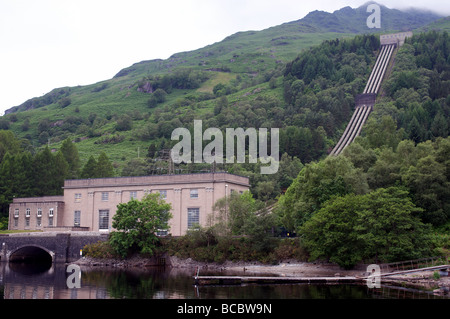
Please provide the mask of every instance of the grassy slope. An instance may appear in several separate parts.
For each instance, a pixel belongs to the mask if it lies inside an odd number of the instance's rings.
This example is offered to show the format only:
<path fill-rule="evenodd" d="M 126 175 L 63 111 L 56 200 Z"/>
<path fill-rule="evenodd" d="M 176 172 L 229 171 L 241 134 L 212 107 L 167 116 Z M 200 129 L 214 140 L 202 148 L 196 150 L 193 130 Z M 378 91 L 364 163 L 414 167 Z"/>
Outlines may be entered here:
<path fill-rule="evenodd" d="M 177 54 L 164 61 L 151 61 L 138 63 L 126 69 L 131 70 L 127 75 L 118 77 L 90 85 L 70 88 L 70 98 L 72 102 L 68 107 L 62 108 L 56 103 L 39 108 L 15 113 L 18 120 L 10 125 L 10 129 L 21 137 L 32 136 L 33 146 L 40 146 L 37 140 L 38 133 L 37 128 L 39 122 L 44 119 L 48 119 L 52 123 L 63 121 L 72 116 L 82 117 L 86 120 L 91 113 L 97 114 L 97 118 L 104 118 L 125 113 L 132 116 L 133 112 L 138 112 L 142 115 L 151 114 L 158 109 L 163 109 L 185 95 L 197 92 L 212 92 L 212 88 L 219 83 L 227 84 L 238 75 L 252 77 L 283 64 L 296 57 L 301 49 L 320 44 L 323 40 L 346 36 L 342 34 L 331 33 L 317 34 L 285 35 L 286 39 L 275 39 L 270 37 L 278 32 L 268 29 L 265 34 L 253 38 L 254 32 L 247 32 L 229 37 L 222 42 L 191 52 Z M 176 90 L 167 96 L 166 102 L 159 105 L 154 109 L 149 109 L 146 104 L 150 94 L 138 92 L 136 83 L 148 74 L 163 73 L 181 67 L 188 67 L 205 70 L 225 67 L 231 70 L 230 72 L 220 72 L 212 71 L 210 79 L 205 82 L 197 90 Z M 125 161 L 138 157 L 138 149 L 141 156 L 145 156 L 149 143 L 134 139 L 134 132 L 146 124 L 146 119 L 133 120 L 133 130 L 119 133 L 125 137 L 123 142 L 116 144 L 94 144 L 103 137 L 86 138 L 86 134 L 71 133 L 50 138 L 50 148 L 58 148 L 62 140 L 68 135 L 74 140 L 78 138 L 77 144 L 82 162 L 86 161 L 90 155 L 95 155 L 104 150 L 117 166 L 121 166 Z M 259 94 L 266 94 L 269 89 L 266 83 L 242 90 L 228 97 L 230 102 L 244 99 L 247 92 L 253 92 L 255 88 L 265 86 L 265 93 L 252 93 L 251 100 Z M 216 101 L 210 100 L 199 103 L 196 107 L 195 111 L 197 115 L 212 112 Z M 107 135 L 116 134 L 114 127 L 115 121 L 111 120 L 98 130 L 102 134 Z M 22 132 L 21 126 L 26 119 L 30 121 L 29 131 Z M 93 91 L 106 83 L 108 87 L 98 92 Z M 270 94 L 282 98 L 279 89 Z M 268 41 L 275 43 L 272 47 L 264 47 Z M 252 38 L 251 42 L 246 40 Z"/>

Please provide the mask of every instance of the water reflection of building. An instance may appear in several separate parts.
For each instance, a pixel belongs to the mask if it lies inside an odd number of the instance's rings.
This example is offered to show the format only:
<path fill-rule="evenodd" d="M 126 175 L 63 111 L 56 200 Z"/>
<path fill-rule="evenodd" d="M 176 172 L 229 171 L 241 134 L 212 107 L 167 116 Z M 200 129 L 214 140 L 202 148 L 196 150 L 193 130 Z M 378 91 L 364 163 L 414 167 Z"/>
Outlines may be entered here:
<path fill-rule="evenodd" d="M 105 288 L 85 287 L 69 289 L 67 288 L 60 288 L 52 286 L 48 286 L 25 284 L 19 284 L 9 283 L 4 285 L 4 299 L 109 299 L 107 292 Z"/>
<path fill-rule="evenodd" d="M 65 265 L 53 265 L 45 271 L 37 272 L 35 267 L 29 265 L 10 263 L 0 263 L 0 287 L 3 287 L 3 298 L 6 299 L 109 299 L 106 287 L 97 287 L 90 285 L 83 285 L 79 288 L 68 289 L 66 281 Z"/>

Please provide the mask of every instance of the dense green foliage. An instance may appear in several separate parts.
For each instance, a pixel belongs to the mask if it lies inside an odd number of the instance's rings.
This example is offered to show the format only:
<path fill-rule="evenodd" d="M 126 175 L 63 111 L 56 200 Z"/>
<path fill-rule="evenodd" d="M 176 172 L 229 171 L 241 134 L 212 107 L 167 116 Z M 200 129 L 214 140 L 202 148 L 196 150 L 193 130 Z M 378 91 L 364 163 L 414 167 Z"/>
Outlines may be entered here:
<path fill-rule="evenodd" d="M 273 249 L 274 245 L 273 237 L 274 233 L 272 228 L 275 223 L 274 215 L 270 213 L 261 201 L 256 201 L 250 192 L 245 192 L 241 194 L 232 193 L 228 198 L 219 199 L 214 206 L 215 216 L 214 220 L 215 224 L 211 227 L 211 231 L 219 238 L 233 236 L 243 236 L 247 238 L 249 244 L 253 249 L 256 254 L 262 254 Z"/>
<path fill-rule="evenodd" d="M 415 36 L 407 41 L 399 50 L 390 76 L 383 86 L 383 92 L 360 136 L 353 144 L 346 148 L 342 155 L 306 164 L 278 203 L 277 211 L 280 224 L 291 231 L 297 231 L 312 254 L 312 258 L 324 258 L 348 267 L 364 259 L 386 261 L 419 257 L 435 253 L 433 247 L 448 248 L 448 227 L 450 220 L 450 197 L 449 160 L 450 140 L 448 136 L 450 105 L 450 42 L 448 34 L 433 31 Z M 319 77 L 332 81 L 338 71 L 336 62 L 329 64 L 329 55 L 320 53 L 322 47 L 318 47 L 313 54 L 298 57 L 287 69 L 287 75 L 296 75 L 285 88 L 285 96 L 290 102 L 304 99 L 305 88 L 312 89 L 313 77 L 309 64 L 314 65 L 320 72 Z M 372 228 L 364 224 L 378 214 L 387 214 L 380 219 L 396 227 L 383 226 L 382 231 L 371 232 Z M 430 231 L 423 224 L 430 224 L 442 234 L 437 241 L 430 245 Z M 401 186 L 403 197 L 397 195 L 390 199 L 382 196 L 386 189 L 399 191 Z M 302 88 L 297 99 L 290 89 L 290 85 Z M 402 220 L 394 222 L 398 212 L 406 212 Z M 338 78 L 343 82 L 346 77 L 342 74 Z M 417 230 L 398 233 L 408 228 Z M 366 41 L 366 47 L 370 47 L 370 41 Z M 323 50 L 330 50 L 328 44 Z M 358 45 L 360 51 L 364 46 Z"/>
<path fill-rule="evenodd" d="M 199 261 L 218 262 L 224 262 L 228 260 L 237 261 L 260 261 L 266 263 L 272 263 L 284 259 L 295 258 L 299 260 L 307 260 L 308 255 L 297 240 L 293 239 L 280 240 L 276 238 L 277 234 L 273 227 L 276 223 L 273 214 L 269 213 L 263 202 L 254 199 L 250 191 L 242 194 L 233 193 L 229 197 L 218 200 L 214 206 L 213 226 L 191 230 L 184 236 L 165 241 L 164 248 L 171 254 L 183 258 L 192 258 Z"/>
<path fill-rule="evenodd" d="M 437 32 L 433 31 L 415 35 L 401 47 L 396 57 L 392 73 L 383 86 L 386 96 L 377 107 L 381 109 L 379 113 L 391 115 L 397 123 L 397 125 L 405 130 L 405 137 L 417 142 L 421 142 L 439 137 L 447 137 L 449 133 L 450 119 L 450 38 L 447 32 Z"/>
<path fill-rule="evenodd" d="M 374 53 L 379 47 L 379 39 L 374 36 L 363 35 L 347 40 L 338 40 L 326 41 L 320 46 L 314 47 L 300 55 L 286 66 L 283 79 L 284 99 L 288 105 L 284 111 L 287 122 L 280 134 L 280 140 L 281 148 L 293 156 L 298 156 L 303 163 L 318 159 L 325 154 L 342 132 L 354 109 L 354 97 L 362 91 L 370 71 L 370 67 L 374 62 Z"/>
<path fill-rule="evenodd" d="M 386 189 L 380 188 L 370 193 L 363 195 L 350 194 L 330 200 L 301 227 L 300 232 L 303 237 L 303 243 L 311 253 L 311 258 L 315 260 L 325 258 L 345 268 L 351 268 L 361 261 L 390 262 L 401 260 L 415 259 L 432 254 L 430 233 L 426 227 L 415 214 L 420 211 L 412 202 L 408 196 L 408 192 L 395 187 Z"/>
<path fill-rule="evenodd" d="M 87 162 L 80 173 L 80 161 L 77 148 L 70 140 L 65 140 L 58 151 L 52 152 L 47 146 L 36 152 L 27 141 L 16 138 L 12 132 L 8 131 L 0 131 L 0 216 L 5 218 L 8 214 L 9 206 L 14 197 L 35 197 L 40 196 L 63 195 L 64 179 L 80 178 L 80 174 L 89 178 L 94 177 L 106 177 L 113 176 L 113 168 L 111 163 L 105 153 L 101 153 L 97 162 L 93 157 L 94 165 L 90 162 Z"/>
<path fill-rule="evenodd" d="M 117 206 L 117 210 L 114 216 L 112 226 L 116 230 L 110 233 L 109 243 L 115 252 L 122 257 L 126 257 L 129 253 L 137 252 L 143 254 L 152 255 L 159 240 L 157 232 L 169 229 L 168 221 L 172 217 L 171 211 L 171 205 L 167 203 L 160 197 L 159 193 L 147 194 L 141 201 L 133 199 L 126 203 L 122 203 Z"/>
<path fill-rule="evenodd" d="M 433 248 L 439 247 L 448 249 L 448 226 L 450 222 L 450 193 L 449 165 L 450 137 L 420 143 L 416 145 L 410 140 L 402 140 L 394 148 L 384 145 L 372 149 L 369 137 L 361 137 L 337 157 L 329 157 L 322 161 L 305 165 L 301 172 L 278 202 L 277 213 L 281 225 L 292 231 L 297 231 L 309 248 L 313 258 L 321 257 L 339 263 L 343 266 L 349 267 L 362 260 L 376 259 L 383 262 L 404 259 L 411 259 L 437 253 Z M 431 228 L 425 228 L 424 224 L 430 224 L 442 234 L 440 239 L 430 244 Z M 372 224 L 376 221 L 388 223 L 383 226 Z M 386 249 L 382 253 L 377 249 Z"/>

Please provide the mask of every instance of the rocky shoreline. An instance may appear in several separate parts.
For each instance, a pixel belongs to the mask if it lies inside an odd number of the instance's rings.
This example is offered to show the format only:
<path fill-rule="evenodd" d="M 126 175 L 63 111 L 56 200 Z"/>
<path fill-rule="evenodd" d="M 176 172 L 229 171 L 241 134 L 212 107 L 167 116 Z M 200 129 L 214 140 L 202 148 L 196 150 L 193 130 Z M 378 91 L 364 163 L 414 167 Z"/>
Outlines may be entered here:
<path fill-rule="evenodd" d="M 348 276 L 357 277 L 363 277 L 367 275 L 366 270 L 366 265 L 362 265 L 352 270 L 344 270 L 334 264 L 321 263 L 301 262 L 294 260 L 283 261 L 276 265 L 269 265 L 256 262 L 233 262 L 229 261 L 222 263 L 212 263 L 195 261 L 190 258 L 186 259 L 182 259 L 172 256 L 170 256 L 166 266 L 174 269 L 190 271 L 194 274 L 197 273 L 201 274 L 210 271 L 220 271 L 228 274 L 235 273 L 253 275 L 266 275 L 308 277 L 344 277 Z M 407 288 L 431 291 L 436 294 L 450 296 L 450 278 L 448 275 L 435 278 L 433 271 L 424 271 L 411 274 L 392 276 L 388 278 L 382 278 L 382 284 Z M 89 257 L 84 257 L 73 263 L 85 267 L 103 267 L 123 269 L 136 269 L 143 270 L 157 265 L 154 258 L 144 258 L 137 255 L 127 259 L 97 259 Z"/>

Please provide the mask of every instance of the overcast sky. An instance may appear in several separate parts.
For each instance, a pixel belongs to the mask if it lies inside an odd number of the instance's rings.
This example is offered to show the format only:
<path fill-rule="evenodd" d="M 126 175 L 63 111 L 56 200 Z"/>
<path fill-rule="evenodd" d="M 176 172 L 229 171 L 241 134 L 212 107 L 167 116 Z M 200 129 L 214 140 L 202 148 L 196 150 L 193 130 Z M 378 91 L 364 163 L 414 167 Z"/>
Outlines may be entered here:
<path fill-rule="evenodd" d="M 358 7 L 368 0 L 317 0 L 313 1 L 287 0 L 168 0 L 160 1 L 142 0 L 0 0 L 0 116 L 6 109 L 20 104 L 33 97 L 41 96 L 55 88 L 91 84 L 112 78 L 118 71 L 136 62 L 158 58 L 165 59 L 177 52 L 193 50 L 222 40 L 227 36 L 239 31 L 258 30 L 300 19 L 313 10 L 332 12 L 345 6 Z M 450 0 L 377 0 L 380 4 L 399 9 L 410 7 L 429 9 L 450 16 Z"/>

